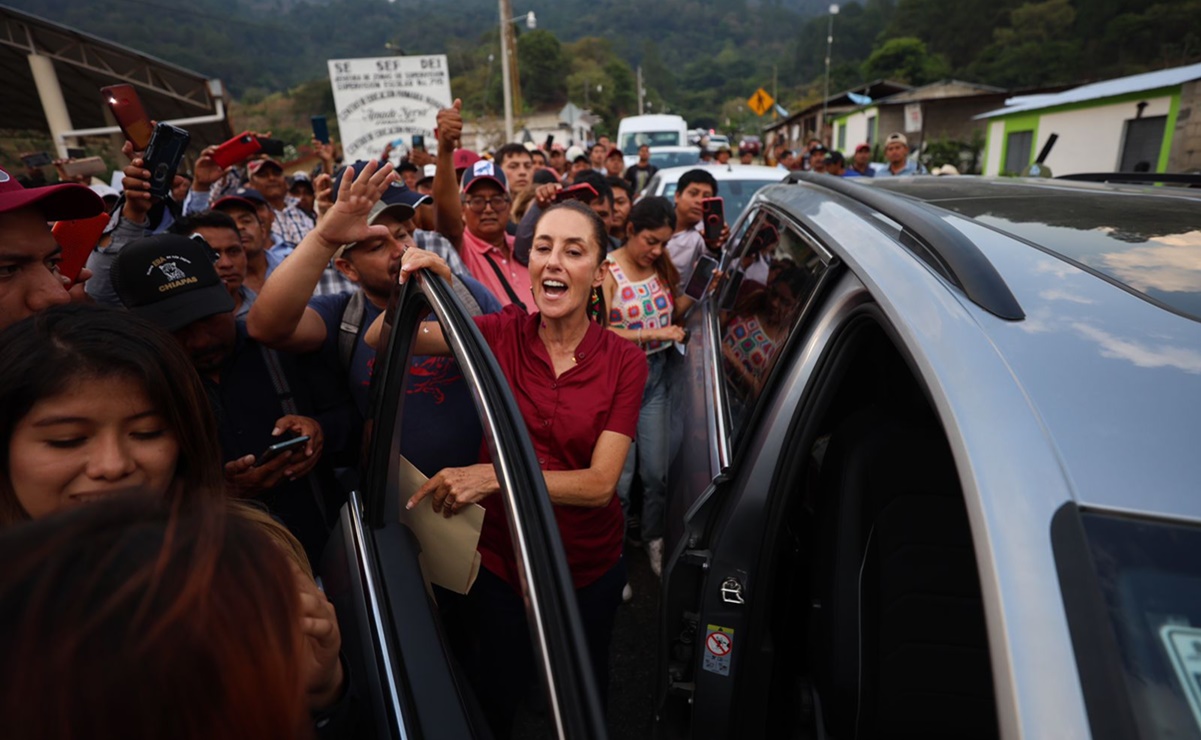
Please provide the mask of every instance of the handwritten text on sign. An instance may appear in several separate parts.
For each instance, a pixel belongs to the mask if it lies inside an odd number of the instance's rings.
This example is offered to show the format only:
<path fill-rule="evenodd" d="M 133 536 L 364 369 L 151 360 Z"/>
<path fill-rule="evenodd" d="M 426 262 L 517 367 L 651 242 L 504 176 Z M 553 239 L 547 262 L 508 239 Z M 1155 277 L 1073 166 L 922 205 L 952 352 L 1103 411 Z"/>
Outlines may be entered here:
<path fill-rule="evenodd" d="M 391 57 L 328 61 L 346 163 L 379 157 L 387 143 L 400 140 L 402 149 L 411 147 L 413 134 L 424 135 L 429 149 L 433 146 L 437 111 L 451 105 L 448 63 L 444 55 Z"/>

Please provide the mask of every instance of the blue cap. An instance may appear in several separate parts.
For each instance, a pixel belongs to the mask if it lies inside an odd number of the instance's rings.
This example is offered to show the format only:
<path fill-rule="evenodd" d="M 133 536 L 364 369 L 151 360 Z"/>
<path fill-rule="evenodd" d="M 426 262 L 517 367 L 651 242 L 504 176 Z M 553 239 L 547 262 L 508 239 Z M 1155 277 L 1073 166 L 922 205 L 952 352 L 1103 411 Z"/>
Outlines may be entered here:
<path fill-rule="evenodd" d="M 269 205 L 264 196 L 256 189 L 244 187 L 240 187 L 221 198 L 211 205 L 211 209 L 217 210 L 228 204 L 235 203 L 248 206 L 252 209 L 256 209 L 259 204 L 265 205 Z"/>
<path fill-rule="evenodd" d="M 421 194 L 409 188 L 403 182 L 397 181 L 390 184 L 390 186 L 381 197 L 381 201 L 389 205 L 400 204 L 407 205 L 414 209 L 424 203 L 433 202 L 430 196 Z"/>
<path fill-rule="evenodd" d="M 469 166 L 464 172 L 461 187 L 461 193 L 468 193 L 470 188 L 482 181 L 490 181 L 498 185 L 503 192 L 508 192 L 507 182 L 503 173 L 491 160 L 480 160 Z"/>

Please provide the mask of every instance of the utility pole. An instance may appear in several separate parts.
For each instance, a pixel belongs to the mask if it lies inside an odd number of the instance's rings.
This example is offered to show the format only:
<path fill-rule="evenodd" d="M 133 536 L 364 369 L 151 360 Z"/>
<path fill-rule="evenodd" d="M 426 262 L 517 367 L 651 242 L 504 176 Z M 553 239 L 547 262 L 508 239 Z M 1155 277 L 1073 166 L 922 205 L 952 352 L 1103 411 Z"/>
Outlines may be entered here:
<path fill-rule="evenodd" d="M 833 34 L 833 26 L 834 16 L 838 14 L 840 7 L 836 4 L 829 5 L 829 20 L 828 25 L 827 48 L 825 60 L 825 74 L 822 113 L 817 134 L 817 138 L 825 145 L 825 135 L 829 90 L 830 71 Z"/>
<path fill-rule="evenodd" d="M 514 137 L 512 87 L 509 38 L 512 33 L 511 24 L 512 13 L 509 0 L 498 0 L 499 5 L 502 78 L 502 83 L 504 99 L 505 137 L 505 143 L 511 142 Z"/>
<path fill-rule="evenodd" d="M 772 118 L 773 122 L 778 118 L 777 109 L 779 104 L 778 89 L 778 73 L 777 64 L 773 64 L 773 84 L 772 97 L 775 102 L 772 107 Z"/>
<path fill-rule="evenodd" d="M 645 91 L 643 82 L 642 68 L 640 64 L 637 68 L 638 109 L 638 115 L 644 115 L 644 101 Z"/>

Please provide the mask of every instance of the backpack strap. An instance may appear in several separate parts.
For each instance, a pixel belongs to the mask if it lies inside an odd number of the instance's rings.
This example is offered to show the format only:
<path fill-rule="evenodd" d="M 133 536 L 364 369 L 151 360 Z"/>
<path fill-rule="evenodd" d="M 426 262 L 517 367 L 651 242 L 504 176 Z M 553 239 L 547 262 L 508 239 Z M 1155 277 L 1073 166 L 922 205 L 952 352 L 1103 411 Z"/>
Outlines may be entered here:
<path fill-rule="evenodd" d="M 339 361 L 344 370 L 349 374 L 354 353 L 357 347 L 359 339 L 364 329 L 365 305 L 365 295 L 361 289 L 354 292 L 342 313 L 340 320 L 338 342 L 338 353 Z"/>
<path fill-rule="evenodd" d="M 512 303 L 516 305 L 524 311 L 527 310 L 526 306 L 523 301 L 519 298 L 499 267 L 492 258 L 492 257 L 485 252 L 484 257 L 500 281 L 507 295 Z"/>

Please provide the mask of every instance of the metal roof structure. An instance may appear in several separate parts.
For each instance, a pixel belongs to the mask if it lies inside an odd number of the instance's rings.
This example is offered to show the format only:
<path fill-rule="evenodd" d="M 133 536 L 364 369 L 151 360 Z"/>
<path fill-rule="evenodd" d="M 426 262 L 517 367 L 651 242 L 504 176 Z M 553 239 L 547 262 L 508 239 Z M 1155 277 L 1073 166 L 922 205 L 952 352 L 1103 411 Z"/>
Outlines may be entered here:
<path fill-rule="evenodd" d="M 51 131 L 29 57 L 34 54 L 51 60 L 74 136 L 112 134 L 114 123 L 99 94 L 100 87 L 122 83 L 134 85 L 150 118 L 177 123 L 191 132 L 193 145 L 201 147 L 227 140 L 233 133 L 225 116 L 222 82 L 121 45 L 0 4 L 0 78 L 6 82 L 0 89 L 0 111 L 4 111 L 3 128 L 10 129 Z"/>
<path fill-rule="evenodd" d="M 976 120 L 1049 108 L 1175 86 L 1201 78 L 1201 63 L 1102 81 L 1072 88 L 1056 94 L 1027 96 L 1009 99 L 1007 107 L 977 115 Z"/>

